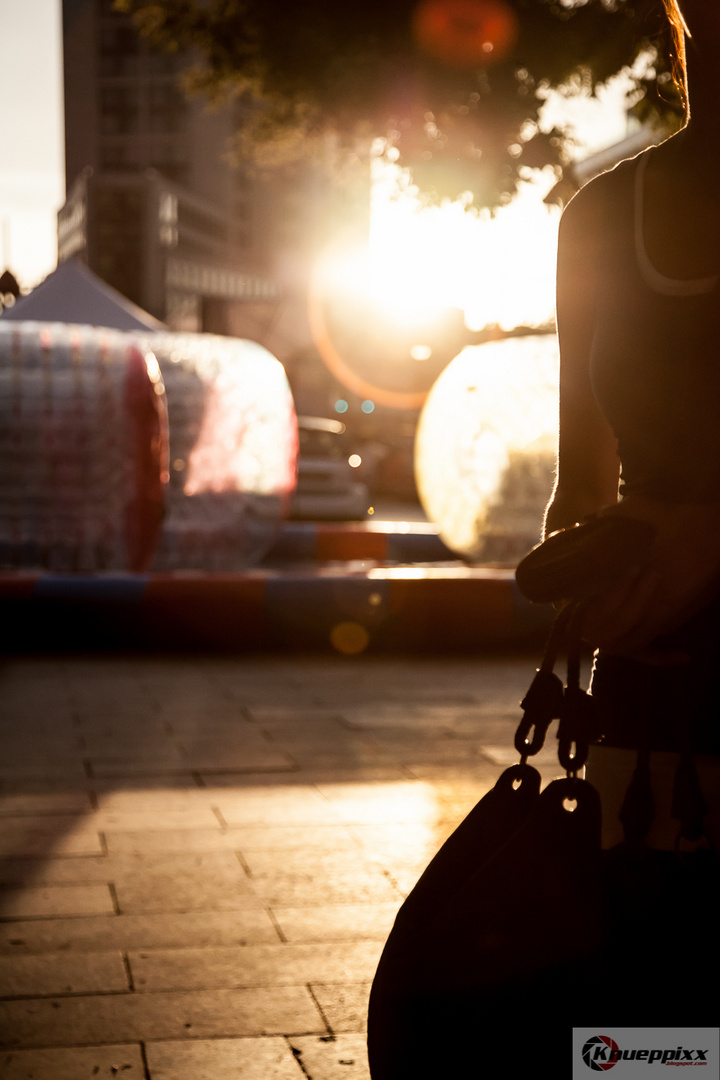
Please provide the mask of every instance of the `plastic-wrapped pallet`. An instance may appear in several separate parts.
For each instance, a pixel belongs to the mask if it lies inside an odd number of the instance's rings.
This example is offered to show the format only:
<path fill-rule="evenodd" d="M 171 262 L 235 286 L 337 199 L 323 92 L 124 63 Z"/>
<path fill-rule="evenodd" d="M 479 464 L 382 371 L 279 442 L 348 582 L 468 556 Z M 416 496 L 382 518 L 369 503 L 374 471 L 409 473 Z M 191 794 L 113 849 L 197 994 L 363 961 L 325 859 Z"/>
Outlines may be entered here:
<path fill-rule="evenodd" d="M 162 379 L 155 357 L 132 336 L 117 331 L 56 323 L 0 322 L 0 567 L 7 569 L 48 569 L 54 571 L 144 570 L 150 565 L 160 532 L 167 478 L 167 417 Z"/>
<path fill-rule="evenodd" d="M 167 395 L 170 441 L 170 472 L 165 520 L 153 568 L 160 571 L 233 571 L 257 563 L 273 544 L 297 482 L 297 421 L 291 392 L 284 368 L 267 349 L 251 341 L 205 334 L 158 333 L 138 340 L 152 349 L 158 361 Z"/>

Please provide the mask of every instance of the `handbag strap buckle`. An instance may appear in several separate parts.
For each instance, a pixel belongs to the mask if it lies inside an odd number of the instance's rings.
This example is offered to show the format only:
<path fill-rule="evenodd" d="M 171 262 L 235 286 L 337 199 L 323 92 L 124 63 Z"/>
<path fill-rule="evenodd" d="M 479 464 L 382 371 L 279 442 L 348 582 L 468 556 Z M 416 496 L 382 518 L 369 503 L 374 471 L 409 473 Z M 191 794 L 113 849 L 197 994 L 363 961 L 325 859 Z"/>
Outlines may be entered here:
<path fill-rule="evenodd" d="M 543 747 L 548 729 L 553 720 L 558 720 L 558 758 L 568 777 L 573 779 L 586 762 L 590 742 L 597 734 L 595 706 L 591 697 L 580 685 L 581 661 L 581 645 L 580 628 L 582 609 L 580 603 L 569 603 L 562 608 L 554 622 L 541 666 L 536 672 L 529 689 L 521 703 L 523 715 L 516 731 L 514 745 L 521 758 L 521 764 L 525 764 L 528 757 L 538 753 Z M 554 671 L 559 654 L 564 648 L 567 654 L 567 677 L 565 683 Z"/>

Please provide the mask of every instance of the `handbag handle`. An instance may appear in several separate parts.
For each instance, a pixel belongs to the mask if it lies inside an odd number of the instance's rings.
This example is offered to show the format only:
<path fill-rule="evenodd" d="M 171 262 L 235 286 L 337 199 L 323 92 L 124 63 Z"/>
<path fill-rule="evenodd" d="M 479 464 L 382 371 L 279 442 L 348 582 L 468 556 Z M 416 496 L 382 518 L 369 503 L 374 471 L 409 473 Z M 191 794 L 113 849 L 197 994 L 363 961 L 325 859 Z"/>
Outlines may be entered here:
<path fill-rule="evenodd" d="M 597 733 L 597 723 L 594 704 L 591 697 L 580 685 L 582 642 L 580 632 L 583 606 L 578 602 L 569 602 L 559 612 L 552 627 L 542 662 L 521 705 L 523 716 L 516 731 L 514 745 L 521 758 L 520 764 L 525 765 L 528 757 L 538 753 L 543 747 L 548 729 L 553 720 L 558 720 L 558 758 L 568 777 L 574 779 L 586 761 L 590 743 Z M 555 672 L 558 656 L 564 649 L 567 654 L 567 676 L 565 684 Z"/>

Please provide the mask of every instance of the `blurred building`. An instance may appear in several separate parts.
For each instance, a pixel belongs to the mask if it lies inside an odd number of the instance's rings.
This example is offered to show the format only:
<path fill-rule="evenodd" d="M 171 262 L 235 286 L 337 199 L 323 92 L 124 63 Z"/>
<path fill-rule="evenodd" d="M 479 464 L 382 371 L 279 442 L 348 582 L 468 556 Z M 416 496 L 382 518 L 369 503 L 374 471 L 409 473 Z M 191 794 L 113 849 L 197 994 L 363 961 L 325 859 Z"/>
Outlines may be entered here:
<path fill-rule="evenodd" d="M 59 261 L 78 257 L 106 282 L 173 329 L 231 334 L 264 340 L 281 319 L 280 310 L 290 294 L 299 289 L 306 270 L 317 216 L 327 204 L 318 190 L 318 176 L 309 170 L 291 179 L 280 174 L 259 178 L 227 159 L 239 104 L 210 108 L 203 99 L 185 94 L 180 80 L 191 59 L 187 54 L 159 52 L 137 33 L 128 17 L 114 10 L 112 0 L 63 0 L 66 189 L 67 199 L 58 216 Z"/>

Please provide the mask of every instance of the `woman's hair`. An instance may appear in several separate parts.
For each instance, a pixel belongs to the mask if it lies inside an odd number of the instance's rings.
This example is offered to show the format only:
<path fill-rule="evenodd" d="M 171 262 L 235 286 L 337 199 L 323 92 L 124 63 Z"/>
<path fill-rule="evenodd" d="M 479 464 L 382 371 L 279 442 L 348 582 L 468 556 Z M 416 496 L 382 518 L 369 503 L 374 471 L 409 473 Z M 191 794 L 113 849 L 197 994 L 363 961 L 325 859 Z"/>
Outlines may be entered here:
<path fill-rule="evenodd" d="M 678 5 L 677 0 L 663 0 L 669 26 L 670 56 L 671 73 L 685 112 L 688 113 L 685 41 L 686 27 Z"/>

